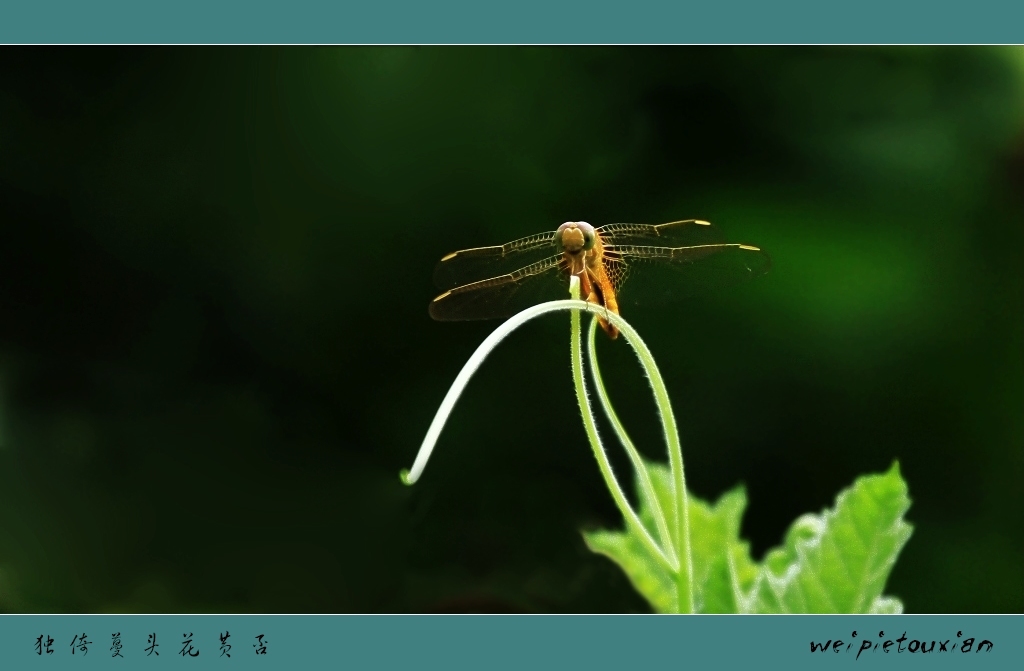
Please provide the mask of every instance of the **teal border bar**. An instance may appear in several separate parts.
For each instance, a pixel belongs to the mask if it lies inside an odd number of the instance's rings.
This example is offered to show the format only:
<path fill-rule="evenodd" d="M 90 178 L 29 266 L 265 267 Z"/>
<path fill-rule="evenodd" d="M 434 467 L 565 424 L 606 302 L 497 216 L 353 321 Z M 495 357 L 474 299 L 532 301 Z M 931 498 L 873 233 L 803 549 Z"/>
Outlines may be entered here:
<path fill-rule="evenodd" d="M 640 668 L 695 669 L 775 667 L 790 669 L 848 668 L 852 663 L 868 668 L 987 669 L 1024 669 L 1024 615 L 927 616 L 923 615 L 877 616 L 402 616 L 79 615 L 0 616 L 0 668 L 23 669 L 284 669 L 425 669 L 511 671 L 554 669 L 622 670 Z M 39 635 L 53 639 L 53 654 L 38 655 L 34 645 Z M 84 633 L 91 643 L 86 654 L 70 652 L 75 637 Z M 231 659 L 220 655 L 219 634 L 230 631 Z M 120 632 L 122 658 L 111 657 L 112 632 Z M 159 656 L 145 655 L 149 634 L 156 633 Z M 937 643 L 929 653 L 910 652 L 917 640 Z M 183 658 L 181 651 L 185 633 L 199 655 Z M 257 655 L 253 646 L 257 634 L 263 634 L 267 654 Z M 811 643 L 829 643 L 829 649 L 811 651 Z M 992 641 L 991 649 L 977 650 L 983 640 Z M 969 639 L 974 639 L 968 653 L 959 648 Z M 892 640 L 889 654 L 882 651 L 886 640 Z M 856 657 L 865 640 L 871 646 Z M 944 640 L 948 651 L 939 651 Z"/>
<path fill-rule="evenodd" d="M 521 0 L 499 4 L 468 0 L 377 0 L 373 2 L 302 0 L 270 2 L 266 0 L 180 0 L 162 3 L 133 0 L 39 0 L 0 3 L 0 44 L 590 44 L 903 44 L 1024 43 L 1024 4 L 1016 0 L 977 0 L 969 3 L 946 0 L 867 0 L 839 3 L 816 0 L 615 0 Z"/>

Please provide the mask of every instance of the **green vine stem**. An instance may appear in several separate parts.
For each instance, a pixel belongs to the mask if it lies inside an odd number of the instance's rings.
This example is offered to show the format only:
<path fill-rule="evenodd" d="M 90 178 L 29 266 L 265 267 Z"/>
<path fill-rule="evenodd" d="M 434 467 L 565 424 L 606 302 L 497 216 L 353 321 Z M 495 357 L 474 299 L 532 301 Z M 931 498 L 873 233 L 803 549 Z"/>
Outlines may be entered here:
<path fill-rule="evenodd" d="M 578 309 L 582 301 L 572 300 L 560 300 L 538 304 L 518 313 L 504 322 L 481 343 L 464 365 L 439 407 L 418 452 L 411 469 L 401 471 L 400 476 L 405 484 L 412 485 L 419 479 L 430 457 L 445 423 L 470 379 L 489 354 L 500 342 L 518 327 L 534 318 L 547 313 L 562 310 Z"/>
<path fill-rule="evenodd" d="M 598 308 L 595 312 L 615 326 L 634 350 L 651 384 L 666 440 L 672 477 L 672 497 L 675 507 L 675 524 L 670 545 L 676 557 L 681 557 L 685 565 L 676 560 L 670 568 L 676 577 L 676 612 L 693 613 L 693 573 L 690 540 L 687 495 L 679 437 L 666 387 L 651 353 L 634 328 L 617 314 Z M 583 381 L 579 311 L 573 311 L 572 343 L 574 378 L 584 424 L 603 473 L 607 460 L 599 439 Z M 640 476 L 641 486 L 651 488 L 644 493 L 653 493 L 653 486 L 635 449 L 629 450 L 632 445 L 608 400 L 602 384 L 599 389 L 599 395 L 610 417 L 614 416 L 613 425 L 634 463 Z M 614 478 L 609 465 L 606 481 L 620 509 L 627 508 L 633 516 L 626 521 L 638 520 L 617 484 L 613 487 Z M 573 276 L 570 280 L 570 292 L 574 298 L 579 296 L 579 280 Z M 591 364 L 597 364 L 591 339 Z M 650 538 L 645 528 L 641 525 L 642 537 Z"/>
<path fill-rule="evenodd" d="M 574 309 L 571 314 L 571 353 L 574 384 L 585 430 L 601 472 L 616 504 L 633 532 L 637 534 L 652 550 L 656 549 L 655 555 L 674 573 L 678 572 L 678 561 L 673 561 L 661 549 L 650 535 L 629 503 L 613 472 L 597 430 L 596 423 L 586 391 L 582 360 L 582 343 L 580 321 L 580 310 Z M 573 275 L 570 279 L 570 293 L 576 300 L 579 296 L 579 278 Z M 599 308 L 603 315 L 607 311 Z"/>
<path fill-rule="evenodd" d="M 676 551 L 659 498 L 656 494 L 648 470 L 612 406 L 605 387 L 596 356 L 596 336 L 599 317 L 595 316 L 591 321 L 588 336 L 588 360 L 594 380 L 594 385 L 603 409 L 617 436 L 623 445 L 636 472 L 644 497 L 650 504 L 660 539 L 663 545 L 669 549 L 669 560 L 678 567 Z"/>
<path fill-rule="evenodd" d="M 445 423 L 469 380 L 492 350 L 514 330 L 531 319 L 550 312 L 571 310 L 571 346 L 573 378 L 585 430 L 607 486 L 628 527 L 659 562 L 676 576 L 676 612 L 693 613 L 693 575 L 687 500 L 680 441 L 666 388 L 651 354 L 633 327 L 621 317 L 592 302 L 579 300 L 579 279 L 573 275 L 570 279 L 570 300 L 552 301 L 533 306 L 515 315 L 502 324 L 484 340 L 463 367 L 441 404 L 429 428 L 411 469 L 402 471 L 400 477 L 405 484 L 413 485 L 421 476 Z M 640 458 L 611 405 L 601 379 L 594 348 L 595 325 L 591 324 L 589 360 L 594 376 L 600 402 L 637 471 L 644 494 L 655 506 L 655 524 L 667 551 L 655 541 L 630 505 L 611 468 L 596 428 L 596 422 L 587 397 L 582 358 L 581 311 L 598 315 L 615 326 L 634 350 L 652 386 L 668 448 L 674 511 L 673 524 L 670 529 L 653 493 L 653 486 Z"/>

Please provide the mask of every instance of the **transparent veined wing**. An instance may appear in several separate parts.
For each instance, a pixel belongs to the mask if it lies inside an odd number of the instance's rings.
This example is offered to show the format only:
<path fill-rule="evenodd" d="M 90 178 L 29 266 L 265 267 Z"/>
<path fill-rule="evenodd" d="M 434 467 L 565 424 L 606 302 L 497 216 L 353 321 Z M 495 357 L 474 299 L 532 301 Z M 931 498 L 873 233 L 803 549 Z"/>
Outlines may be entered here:
<path fill-rule="evenodd" d="M 770 267 L 770 257 L 757 247 L 736 243 L 726 243 L 718 230 L 704 220 L 684 220 L 657 225 L 637 224 L 611 224 L 597 229 L 605 246 L 605 267 L 614 286 L 621 305 L 656 305 L 749 280 L 768 271 Z"/>
<path fill-rule="evenodd" d="M 568 272 L 563 266 L 562 255 L 554 255 L 508 273 L 453 287 L 433 300 L 429 307 L 430 316 L 437 321 L 453 321 L 476 320 L 509 317 L 526 308 L 542 302 L 568 298 Z"/>
<path fill-rule="evenodd" d="M 451 253 L 442 258 L 435 268 L 434 281 L 439 289 L 446 290 L 487 279 L 500 277 L 531 266 L 555 254 L 555 230 L 522 238 L 502 245 L 467 249 Z"/>
<path fill-rule="evenodd" d="M 726 242 L 720 230 L 709 222 L 697 219 L 690 219 L 657 224 L 615 223 L 602 226 L 596 229 L 606 244 L 614 244 L 666 247 L 675 248 L 720 243 Z"/>
<path fill-rule="evenodd" d="M 767 272 L 770 266 L 769 256 L 755 246 L 725 242 L 717 229 L 704 220 L 684 220 L 657 225 L 621 223 L 607 225 L 596 229 L 604 250 L 603 266 L 616 290 L 620 305 L 655 305 L 746 280 Z M 435 269 L 435 283 L 445 291 L 430 304 L 430 314 L 435 320 L 448 321 L 504 318 L 537 303 L 566 298 L 568 283 L 567 261 L 556 250 L 554 231 L 526 237 L 503 245 L 462 250 L 445 256 Z"/>

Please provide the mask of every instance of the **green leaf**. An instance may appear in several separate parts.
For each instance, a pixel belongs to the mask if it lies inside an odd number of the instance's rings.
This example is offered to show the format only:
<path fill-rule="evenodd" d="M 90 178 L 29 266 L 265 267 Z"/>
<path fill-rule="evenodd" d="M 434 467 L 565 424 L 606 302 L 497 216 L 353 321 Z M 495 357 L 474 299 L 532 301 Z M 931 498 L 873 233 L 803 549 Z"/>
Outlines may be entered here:
<path fill-rule="evenodd" d="M 605 555 L 621 567 L 638 592 L 646 598 L 658 612 L 666 613 L 674 611 L 676 598 L 673 576 L 652 555 L 633 533 L 602 531 L 584 532 L 584 540 L 592 551 Z M 674 509 L 672 501 L 669 469 L 660 463 L 646 463 L 647 469 L 662 509 L 668 518 L 668 528 L 675 528 Z M 638 486 L 640 501 L 638 516 L 649 533 L 656 533 L 651 501 L 644 494 L 644 490 Z"/>
<path fill-rule="evenodd" d="M 884 586 L 899 553 L 911 535 L 912 527 L 902 519 L 910 504 L 906 485 L 900 475 L 897 462 L 886 474 L 859 477 L 852 487 L 838 494 L 834 508 L 819 515 L 805 515 L 796 520 L 788 532 L 782 547 L 772 550 L 766 555 L 762 572 L 752 596 L 756 603 L 757 612 L 807 613 L 833 613 L 902 612 L 902 605 L 897 599 L 881 596 Z"/>
<path fill-rule="evenodd" d="M 740 521 L 747 501 L 743 488 L 736 488 L 711 505 L 691 495 L 689 499 L 689 517 L 694 574 L 694 602 L 696 612 L 713 613 L 739 613 L 739 603 L 755 583 L 759 571 L 750 560 L 747 545 L 738 540 Z M 636 537 L 627 532 L 596 531 L 583 534 L 585 540 L 592 551 L 606 555 L 622 568 L 636 589 L 660 612 L 675 612 L 675 577 L 654 559 Z M 672 512 L 670 470 L 661 464 L 649 463 L 647 468 L 663 510 Z M 641 493 L 639 517 L 650 533 L 654 533 L 652 506 Z M 675 519 L 669 519 L 669 526 L 674 527 Z"/>
<path fill-rule="evenodd" d="M 643 547 L 633 534 L 622 532 L 602 531 L 584 532 L 584 539 L 591 551 L 605 555 L 620 566 L 638 592 L 648 600 L 656 611 L 664 613 L 673 612 L 676 598 L 671 575 L 651 557 L 650 553 Z"/>
<path fill-rule="evenodd" d="M 769 551 L 762 566 L 751 560 L 748 544 L 739 539 L 740 522 L 747 500 L 741 487 L 724 494 L 713 506 L 690 495 L 689 514 L 694 582 L 695 611 L 706 613 L 899 613 L 903 605 L 895 598 L 881 596 L 884 585 L 898 554 L 910 536 L 911 527 L 901 518 L 911 503 L 896 463 L 886 474 L 862 477 L 837 497 L 835 507 L 818 515 L 803 515 L 791 526 L 782 547 Z M 628 532 L 595 531 L 583 534 L 589 548 L 617 562 L 640 593 L 660 612 L 675 611 L 674 575 L 654 559 L 636 537 Z M 667 466 L 653 463 L 646 466 L 663 510 L 671 511 L 671 482 Z M 654 527 L 650 503 L 640 494 L 639 518 L 652 534 Z"/>

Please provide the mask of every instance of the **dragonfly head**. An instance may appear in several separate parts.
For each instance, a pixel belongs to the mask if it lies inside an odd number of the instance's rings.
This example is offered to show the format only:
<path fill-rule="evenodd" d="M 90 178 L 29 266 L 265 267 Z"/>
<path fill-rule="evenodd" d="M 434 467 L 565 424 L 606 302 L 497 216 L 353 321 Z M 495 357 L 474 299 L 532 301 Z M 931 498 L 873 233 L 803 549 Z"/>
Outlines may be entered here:
<path fill-rule="evenodd" d="M 559 250 L 574 254 L 591 250 L 594 246 L 596 239 L 595 229 L 588 222 L 565 222 L 556 231 L 555 241 Z"/>

